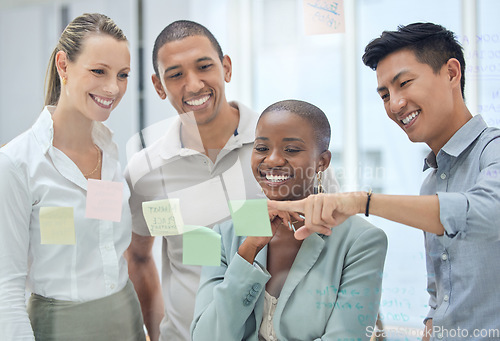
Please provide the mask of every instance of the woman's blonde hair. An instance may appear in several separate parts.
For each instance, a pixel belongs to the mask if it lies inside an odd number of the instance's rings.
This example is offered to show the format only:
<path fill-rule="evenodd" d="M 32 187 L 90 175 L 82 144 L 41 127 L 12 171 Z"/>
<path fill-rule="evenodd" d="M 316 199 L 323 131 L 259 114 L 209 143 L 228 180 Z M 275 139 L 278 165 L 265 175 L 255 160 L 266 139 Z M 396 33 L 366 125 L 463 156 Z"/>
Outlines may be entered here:
<path fill-rule="evenodd" d="M 61 85 L 55 61 L 56 55 L 59 51 L 65 52 L 69 61 L 75 61 L 81 51 L 84 40 L 90 34 L 106 34 L 120 41 L 128 41 L 123 32 L 114 22 L 114 21 L 105 15 L 97 13 L 86 13 L 77 17 L 65 28 L 60 37 L 57 45 L 51 55 L 46 75 L 45 101 L 45 105 L 55 105 L 58 103 L 61 91 Z"/>

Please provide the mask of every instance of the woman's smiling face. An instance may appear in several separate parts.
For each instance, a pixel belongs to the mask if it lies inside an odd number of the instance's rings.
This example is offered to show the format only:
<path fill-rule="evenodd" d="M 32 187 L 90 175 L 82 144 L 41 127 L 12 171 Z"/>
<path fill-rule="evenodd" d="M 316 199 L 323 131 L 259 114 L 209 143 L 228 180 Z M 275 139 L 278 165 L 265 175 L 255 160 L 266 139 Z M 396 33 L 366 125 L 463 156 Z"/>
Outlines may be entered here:
<path fill-rule="evenodd" d="M 256 136 L 251 160 L 254 176 L 268 198 L 274 200 L 296 200 L 304 198 L 313 193 L 314 181 L 317 171 L 326 169 L 328 163 L 325 159 L 325 154 L 318 148 L 313 128 L 308 120 L 296 114 L 286 111 L 271 111 L 265 113 L 260 119 L 256 129 Z"/>
<path fill-rule="evenodd" d="M 90 34 L 84 40 L 81 51 L 73 62 L 68 59 L 64 52 L 59 51 L 57 59 L 64 73 L 60 76 L 67 78 L 67 84 L 63 85 L 60 102 L 65 101 L 73 110 L 81 112 L 85 116 L 92 120 L 99 121 L 105 121 L 109 116 L 111 112 L 119 103 L 126 91 L 130 69 L 130 54 L 127 42 L 116 39 L 106 34 Z"/>

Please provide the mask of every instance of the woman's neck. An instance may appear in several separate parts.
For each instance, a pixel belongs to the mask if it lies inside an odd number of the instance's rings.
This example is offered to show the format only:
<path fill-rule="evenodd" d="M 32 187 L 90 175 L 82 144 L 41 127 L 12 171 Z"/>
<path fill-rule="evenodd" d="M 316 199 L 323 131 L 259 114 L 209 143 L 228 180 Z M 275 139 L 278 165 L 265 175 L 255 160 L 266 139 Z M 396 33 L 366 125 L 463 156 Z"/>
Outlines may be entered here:
<path fill-rule="evenodd" d="M 282 223 L 272 240 L 268 243 L 267 264 L 267 269 L 272 276 L 266 285 L 266 291 L 274 297 L 279 297 L 280 294 L 290 270 L 303 241 L 294 238 L 294 232 Z M 296 227 L 298 228 L 299 224 L 295 223 Z"/>
<path fill-rule="evenodd" d="M 57 106 L 52 115 L 53 124 L 54 130 L 53 145 L 57 147 L 62 147 L 63 149 L 80 150 L 86 150 L 91 146 L 93 149 L 94 143 L 92 137 L 93 121 L 84 116 L 80 113 L 66 109 L 63 107 Z"/>

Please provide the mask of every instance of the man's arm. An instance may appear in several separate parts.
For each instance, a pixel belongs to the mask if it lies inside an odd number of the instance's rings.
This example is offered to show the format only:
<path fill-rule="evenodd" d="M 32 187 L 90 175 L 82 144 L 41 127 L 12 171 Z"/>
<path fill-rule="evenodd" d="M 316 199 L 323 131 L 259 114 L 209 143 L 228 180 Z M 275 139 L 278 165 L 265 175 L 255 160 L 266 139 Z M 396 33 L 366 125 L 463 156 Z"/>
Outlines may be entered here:
<path fill-rule="evenodd" d="M 372 194 L 369 207 L 369 213 L 393 221 L 417 228 L 421 230 L 439 235 L 443 235 L 445 231 L 440 219 L 440 209 L 439 200 L 437 195 L 414 196 L 408 195 L 394 195 Z M 366 208 L 367 194 L 362 192 L 361 197 L 361 205 L 364 206 L 359 213 L 365 213 Z"/>
<path fill-rule="evenodd" d="M 300 212 L 305 215 L 305 226 L 297 231 L 295 235 L 297 239 L 303 239 L 313 232 L 323 233 L 325 227 L 333 227 L 339 225 L 349 217 L 366 211 L 368 196 L 366 192 L 348 192 L 350 193 L 327 194 L 312 195 L 304 199 L 296 201 L 269 201 L 268 208 L 279 210 Z M 439 200 L 437 195 L 419 196 L 372 194 L 369 206 L 369 213 L 396 222 L 417 228 L 421 230 L 439 235 L 444 234 L 444 228 L 440 220 Z"/>
<path fill-rule="evenodd" d="M 433 333 L 433 326 L 432 319 L 428 319 L 426 322 L 424 332 L 424 334 L 422 338 L 422 341 L 429 341 Z"/>
<path fill-rule="evenodd" d="M 148 236 L 142 236 L 133 232 L 131 243 L 125 255 L 127 259 L 130 279 L 132 280 L 140 302 L 145 325 L 147 329 L 151 341 L 155 341 L 159 339 L 159 326 L 164 314 L 164 305 L 162 295 L 160 280 L 152 252 L 154 241 L 154 237 Z"/>

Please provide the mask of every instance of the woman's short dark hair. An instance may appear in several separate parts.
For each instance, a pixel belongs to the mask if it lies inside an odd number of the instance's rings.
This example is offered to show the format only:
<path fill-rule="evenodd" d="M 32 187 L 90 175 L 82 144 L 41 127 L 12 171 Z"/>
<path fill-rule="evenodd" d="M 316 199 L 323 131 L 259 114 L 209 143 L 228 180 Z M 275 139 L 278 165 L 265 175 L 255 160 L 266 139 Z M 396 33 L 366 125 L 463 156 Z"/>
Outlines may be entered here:
<path fill-rule="evenodd" d="M 275 111 L 285 111 L 293 113 L 307 120 L 312 126 L 318 148 L 322 152 L 328 150 L 331 136 L 331 128 L 326 114 L 319 108 L 314 105 L 304 101 L 290 99 L 277 102 L 267 107 L 262 113 L 259 120 L 266 114 Z"/>

